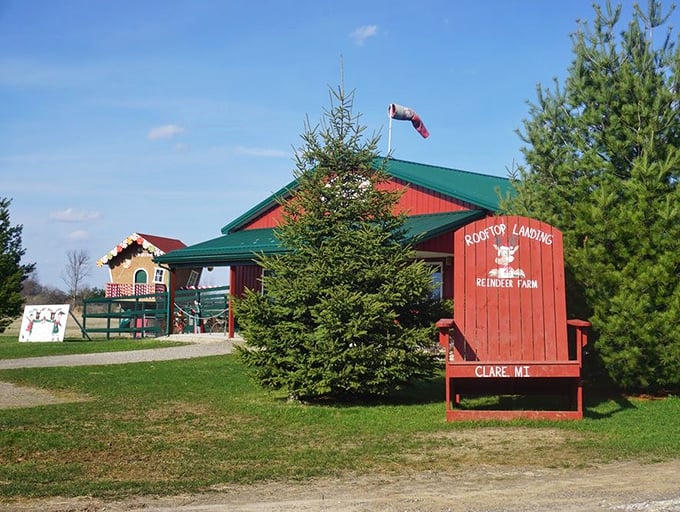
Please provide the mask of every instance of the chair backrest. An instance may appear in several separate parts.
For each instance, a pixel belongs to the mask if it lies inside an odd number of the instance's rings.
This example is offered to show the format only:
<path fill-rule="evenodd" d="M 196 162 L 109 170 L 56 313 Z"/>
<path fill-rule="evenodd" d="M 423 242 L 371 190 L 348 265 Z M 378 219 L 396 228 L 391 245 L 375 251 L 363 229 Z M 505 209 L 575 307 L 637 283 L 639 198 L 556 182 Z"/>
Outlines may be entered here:
<path fill-rule="evenodd" d="M 517 216 L 498 216 L 485 218 L 465 226 L 454 234 L 454 360 L 475 361 L 564 361 L 569 359 L 567 337 L 562 233 L 554 227 L 536 220 Z"/>

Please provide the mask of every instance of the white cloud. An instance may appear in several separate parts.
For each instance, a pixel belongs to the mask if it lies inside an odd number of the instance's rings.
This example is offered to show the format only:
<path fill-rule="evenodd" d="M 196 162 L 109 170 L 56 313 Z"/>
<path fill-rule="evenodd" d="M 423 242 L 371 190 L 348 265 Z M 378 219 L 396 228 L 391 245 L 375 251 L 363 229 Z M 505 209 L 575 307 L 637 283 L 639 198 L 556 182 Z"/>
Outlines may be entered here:
<path fill-rule="evenodd" d="M 152 128 L 149 132 L 147 136 L 148 139 L 153 140 L 168 138 L 170 138 L 185 132 L 184 128 L 178 125 L 170 124 Z"/>
<path fill-rule="evenodd" d="M 80 241 L 89 239 L 89 232 L 85 230 L 77 230 L 68 234 L 66 238 L 71 241 Z"/>
<path fill-rule="evenodd" d="M 240 146 L 236 146 L 234 149 L 235 154 L 248 156 L 265 157 L 274 157 L 276 158 L 291 157 L 293 153 L 275 149 L 257 148 Z"/>
<path fill-rule="evenodd" d="M 356 28 L 350 35 L 350 36 L 358 46 L 363 46 L 367 39 L 376 35 L 378 31 L 378 25 L 367 25 Z"/>
<path fill-rule="evenodd" d="M 58 222 L 72 223 L 79 222 L 84 222 L 99 219 L 101 215 L 100 212 L 77 210 L 73 208 L 67 208 L 67 209 L 50 213 L 50 218 Z"/>

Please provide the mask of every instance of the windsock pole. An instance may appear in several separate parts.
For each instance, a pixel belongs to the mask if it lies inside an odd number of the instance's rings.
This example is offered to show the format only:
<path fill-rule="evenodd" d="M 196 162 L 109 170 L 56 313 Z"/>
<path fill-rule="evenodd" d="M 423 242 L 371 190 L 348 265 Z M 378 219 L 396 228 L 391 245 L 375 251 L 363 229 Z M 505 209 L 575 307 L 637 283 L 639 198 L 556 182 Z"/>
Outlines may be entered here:
<path fill-rule="evenodd" d="M 388 115 L 389 119 L 388 128 L 388 141 L 387 156 L 391 155 L 390 154 L 391 148 L 392 128 L 392 122 L 393 118 L 392 117 L 389 113 L 389 108 L 388 111 Z"/>

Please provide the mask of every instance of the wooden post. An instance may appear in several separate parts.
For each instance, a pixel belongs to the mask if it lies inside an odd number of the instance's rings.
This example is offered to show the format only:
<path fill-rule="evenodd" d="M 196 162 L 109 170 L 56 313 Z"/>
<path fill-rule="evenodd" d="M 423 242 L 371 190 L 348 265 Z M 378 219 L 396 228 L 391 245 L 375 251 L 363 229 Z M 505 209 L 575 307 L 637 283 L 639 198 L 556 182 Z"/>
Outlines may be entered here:
<path fill-rule="evenodd" d="M 167 295 L 168 299 L 168 319 L 166 329 L 166 335 L 174 334 L 174 321 L 175 289 L 174 285 L 176 274 L 176 268 L 170 268 L 170 273 L 169 278 Z"/>
<path fill-rule="evenodd" d="M 235 334 L 234 316 L 233 305 L 234 292 L 235 288 L 236 274 L 234 266 L 230 266 L 229 292 L 228 309 L 228 332 L 229 338 L 234 338 Z"/>
<path fill-rule="evenodd" d="M 83 309 L 83 325 L 81 325 L 73 313 L 72 309 L 69 309 L 69 313 L 70 315 L 79 327 L 81 331 L 81 335 L 85 337 L 87 337 L 88 341 L 92 341 L 90 336 L 85 328 L 86 309 L 86 305 L 84 302 Z"/>

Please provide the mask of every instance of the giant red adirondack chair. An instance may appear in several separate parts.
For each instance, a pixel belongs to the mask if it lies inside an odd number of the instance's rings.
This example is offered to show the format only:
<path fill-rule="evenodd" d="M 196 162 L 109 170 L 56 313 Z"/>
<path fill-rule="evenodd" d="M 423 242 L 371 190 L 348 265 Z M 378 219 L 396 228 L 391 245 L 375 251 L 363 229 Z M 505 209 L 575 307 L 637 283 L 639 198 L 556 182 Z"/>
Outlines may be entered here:
<path fill-rule="evenodd" d="M 582 347 L 586 344 L 588 323 L 580 320 L 567 320 L 566 311 L 562 233 L 552 226 L 529 218 L 514 216 L 501 216 L 482 219 L 461 228 L 454 235 L 454 319 L 441 319 L 438 323 L 440 343 L 444 346 L 446 355 L 446 420 L 531 418 L 550 419 L 579 419 L 583 417 L 581 371 Z M 472 395 L 535 395 L 547 395 L 549 405 L 529 410 L 499 406 L 493 409 L 474 409 L 461 407 L 461 397 Z"/>

